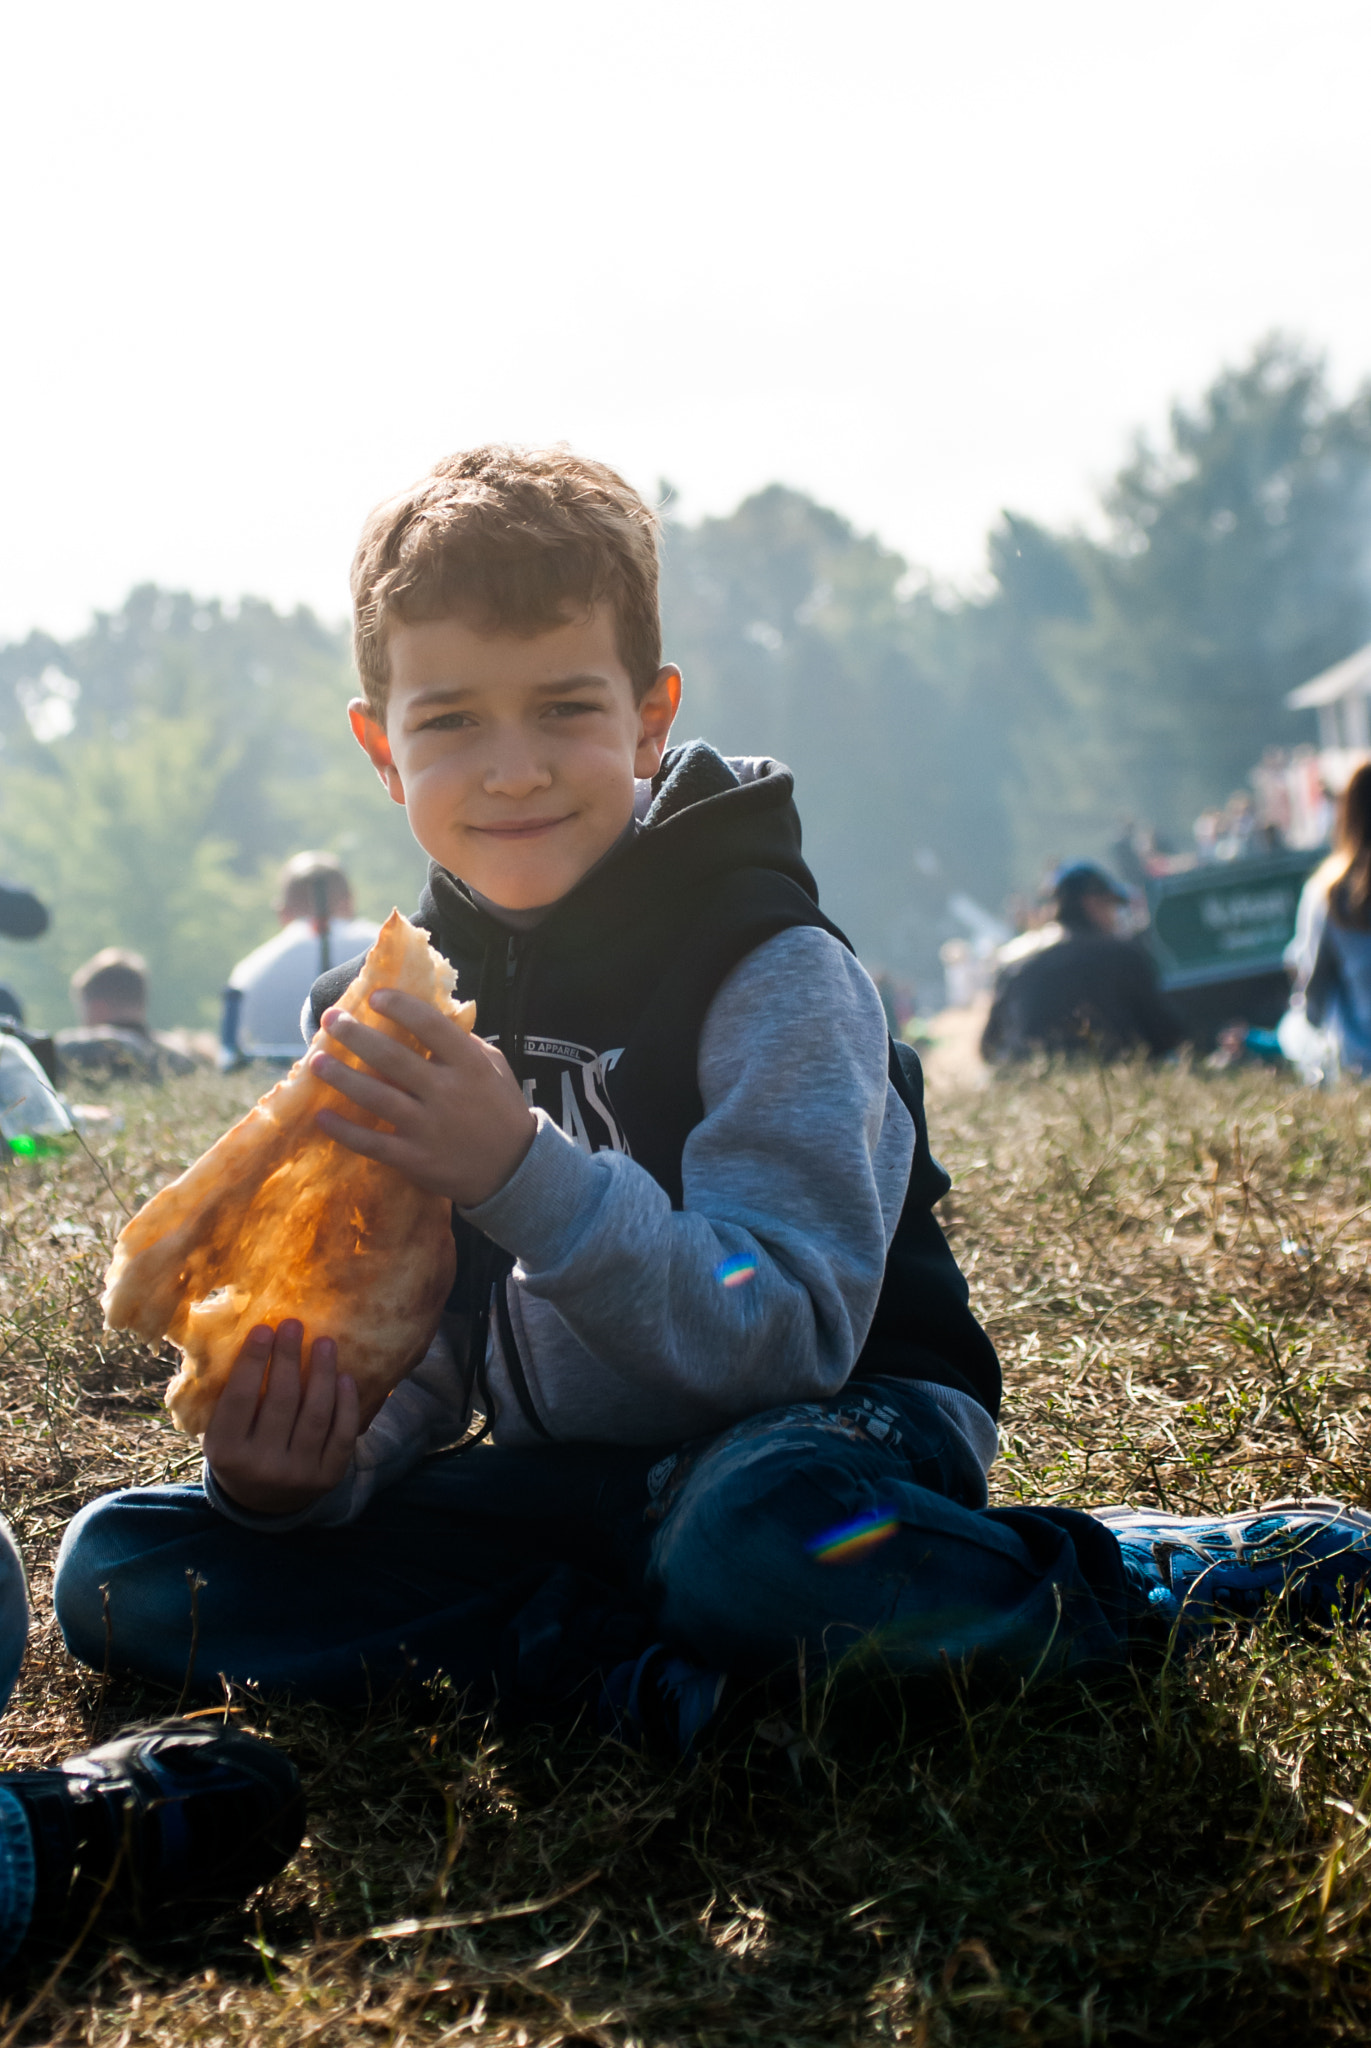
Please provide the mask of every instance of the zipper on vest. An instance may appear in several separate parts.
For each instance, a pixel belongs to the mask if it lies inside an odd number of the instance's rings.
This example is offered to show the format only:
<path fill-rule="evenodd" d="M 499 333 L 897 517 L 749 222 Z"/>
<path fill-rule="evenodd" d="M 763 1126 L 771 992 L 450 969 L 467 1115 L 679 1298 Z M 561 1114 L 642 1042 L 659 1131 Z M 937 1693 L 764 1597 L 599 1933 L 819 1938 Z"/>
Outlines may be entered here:
<path fill-rule="evenodd" d="M 517 1050 L 514 1026 L 514 996 L 519 964 L 519 936 L 511 931 L 507 943 L 504 989 L 501 1010 L 500 1049 L 512 1067 L 517 1056 Z"/>
<path fill-rule="evenodd" d="M 511 932 L 507 943 L 504 986 L 499 1039 L 500 1049 L 512 1068 L 522 1058 L 524 1038 L 524 1012 L 531 939 Z"/>

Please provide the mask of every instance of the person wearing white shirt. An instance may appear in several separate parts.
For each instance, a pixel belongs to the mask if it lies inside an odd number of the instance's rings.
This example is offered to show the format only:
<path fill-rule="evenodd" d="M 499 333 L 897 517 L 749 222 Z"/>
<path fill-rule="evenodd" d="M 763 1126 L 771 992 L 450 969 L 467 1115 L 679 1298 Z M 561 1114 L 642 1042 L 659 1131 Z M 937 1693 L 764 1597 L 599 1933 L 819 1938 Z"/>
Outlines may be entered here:
<path fill-rule="evenodd" d="M 374 922 L 355 917 L 351 885 L 339 861 L 332 854 L 312 851 L 296 854 L 281 871 L 276 908 L 282 930 L 235 965 L 224 992 L 219 1064 L 227 1072 L 253 1059 L 292 1062 L 303 1055 L 306 1041 L 301 1028 L 301 1012 L 317 975 L 371 947 L 379 928 Z"/>

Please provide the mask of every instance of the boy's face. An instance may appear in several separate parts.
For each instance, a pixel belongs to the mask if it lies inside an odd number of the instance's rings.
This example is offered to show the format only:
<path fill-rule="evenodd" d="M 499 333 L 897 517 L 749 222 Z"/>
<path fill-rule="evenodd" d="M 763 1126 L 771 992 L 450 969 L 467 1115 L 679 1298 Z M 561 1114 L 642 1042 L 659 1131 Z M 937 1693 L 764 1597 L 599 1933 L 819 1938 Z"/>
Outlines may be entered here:
<path fill-rule="evenodd" d="M 542 907 L 564 896 L 615 842 L 632 818 L 635 780 L 656 774 L 680 697 L 679 671 L 664 667 L 640 704 L 616 648 L 613 611 L 602 605 L 587 616 L 531 637 L 480 633 L 458 617 L 391 627 L 388 638 L 390 686 L 383 728 L 359 699 L 349 707 L 353 729 L 395 802 L 404 804 L 415 839 L 433 859 L 491 901 L 511 910 Z"/>

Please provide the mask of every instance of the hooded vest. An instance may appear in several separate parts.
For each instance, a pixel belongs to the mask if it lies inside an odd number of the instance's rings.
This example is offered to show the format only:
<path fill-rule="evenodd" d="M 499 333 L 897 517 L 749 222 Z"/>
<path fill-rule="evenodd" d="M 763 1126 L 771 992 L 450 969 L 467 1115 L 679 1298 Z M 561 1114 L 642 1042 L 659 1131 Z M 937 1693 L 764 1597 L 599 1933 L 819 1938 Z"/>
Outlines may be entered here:
<path fill-rule="evenodd" d="M 734 965 L 769 938 L 796 926 L 816 926 L 850 944 L 818 907 L 816 884 L 802 858 L 791 773 L 771 760 L 732 764 L 696 741 L 665 756 L 642 827 L 527 932 L 514 933 L 481 910 L 461 884 L 434 864 L 415 921 L 457 970 L 459 996 L 477 1000 L 476 1030 L 499 1046 L 532 1106 L 543 1110 L 583 1149 L 624 1151 L 656 1179 L 677 1209 L 682 1206 L 682 1154 L 688 1133 L 705 1114 L 697 1083 L 698 1040 L 713 994 Z M 914 1121 L 916 1145 L 906 1198 L 889 1252 L 878 1307 L 853 1375 L 909 1377 L 959 1389 L 997 1415 L 1001 1377 L 994 1349 L 970 1310 L 967 1286 L 932 1211 L 952 1183 L 929 1150 L 920 1066 L 911 1048 L 891 1043 L 889 1077 Z M 479 1321 L 506 1256 L 457 1218 L 460 1305 Z M 360 959 L 320 977 L 311 995 L 315 1021 L 356 974 Z M 500 1334 L 507 1357 L 514 1338 L 503 1315 Z M 509 1365 L 517 1392 L 521 1376 L 516 1356 Z"/>

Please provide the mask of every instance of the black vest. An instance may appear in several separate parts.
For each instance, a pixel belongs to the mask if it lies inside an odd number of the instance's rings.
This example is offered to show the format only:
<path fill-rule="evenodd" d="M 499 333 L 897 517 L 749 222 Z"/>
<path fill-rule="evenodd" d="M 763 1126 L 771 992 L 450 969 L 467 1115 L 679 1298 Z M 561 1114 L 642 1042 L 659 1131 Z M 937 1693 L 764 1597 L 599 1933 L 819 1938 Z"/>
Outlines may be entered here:
<path fill-rule="evenodd" d="M 814 883 L 801 858 L 789 771 L 775 769 L 745 786 L 709 748 L 693 747 L 668 757 L 645 828 L 558 904 L 532 932 L 517 935 L 484 914 L 451 875 L 434 867 L 416 919 L 457 969 L 459 997 L 477 997 L 477 1032 L 499 1045 L 527 1097 L 587 1151 L 622 1150 L 653 1175 L 679 1209 L 683 1147 L 703 1113 L 697 1078 L 699 1036 L 712 997 L 732 967 L 770 937 L 797 926 L 816 926 L 849 943 L 818 907 Z M 968 1306 L 968 1288 L 932 1212 L 951 1182 L 928 1148 L 920 1065 L 911 1048 L 890 1045 L 890 1079 L 914 1120 L 917 1149 L 875 1316 L 854 1375 L 917 1378 L 962 1390 L 997 1415 L 1001 1381 L 995 1351 Z M 466 1311 L 477 1313 L 502 1260 L 480 1233 L 458 1221 L 459 1291 Z M 313 992 L 316 1019 L 358 970 L 357 961 L 321 977 Z M 502 1316 L 502 1343 L 508 1357 L 513 1337 Z M 517 1392 L 518 1358 L 509 1361 Z"/>

